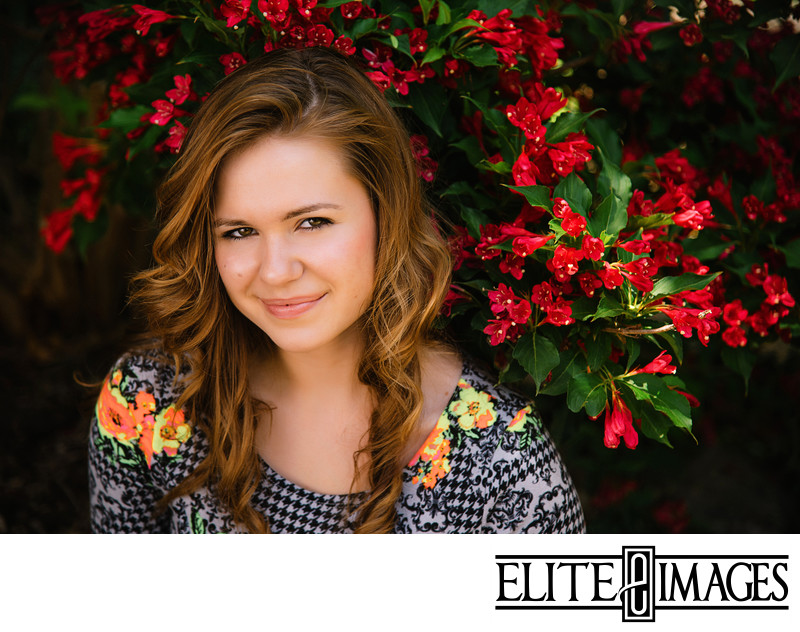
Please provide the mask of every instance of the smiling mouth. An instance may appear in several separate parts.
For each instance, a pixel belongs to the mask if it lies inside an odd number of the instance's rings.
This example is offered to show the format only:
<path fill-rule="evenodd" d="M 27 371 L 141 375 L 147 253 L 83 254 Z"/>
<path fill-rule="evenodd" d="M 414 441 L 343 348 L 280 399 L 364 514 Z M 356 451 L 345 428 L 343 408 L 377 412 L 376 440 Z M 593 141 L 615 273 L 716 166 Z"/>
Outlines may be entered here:
<path fill-rule="evenodd" d="M 290 319 L 298 317 L 304 314 L 315 307 L 327 295 L 325 294 L 314 296 L 283 299 L 262 300 L 262 302 L 269 313 L 273 316 L 280 319 Z"/>

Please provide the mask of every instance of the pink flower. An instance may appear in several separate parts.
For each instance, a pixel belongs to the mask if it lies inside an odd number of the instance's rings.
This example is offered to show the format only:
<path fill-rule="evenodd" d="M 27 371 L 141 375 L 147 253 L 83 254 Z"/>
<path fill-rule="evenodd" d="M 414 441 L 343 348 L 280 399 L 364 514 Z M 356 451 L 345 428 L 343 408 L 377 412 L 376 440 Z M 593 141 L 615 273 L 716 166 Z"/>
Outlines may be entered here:
<path fill-rule="evenodd" d="M 516 296 L 512 290 L 504 284 L 500 283 L 497 290 L 488 292 L 488 296 L 491 302 L 491 310 L 496 317 L 503 319 L 509 319 L 515 324 L 525 324 L 531 316 L 532 310 L 530 302 L 527 300 Z"/>
<path fill-rule="evenodd" d="M 578 272 L 578 263 L 584 256 L 582 251 L 561 244 L 556 247 L 553 258 L 548 260 L 546 264 L 547 268 L 553 273 L 557 280 L 562 282 L 568 280 L 568 278 Z"/>

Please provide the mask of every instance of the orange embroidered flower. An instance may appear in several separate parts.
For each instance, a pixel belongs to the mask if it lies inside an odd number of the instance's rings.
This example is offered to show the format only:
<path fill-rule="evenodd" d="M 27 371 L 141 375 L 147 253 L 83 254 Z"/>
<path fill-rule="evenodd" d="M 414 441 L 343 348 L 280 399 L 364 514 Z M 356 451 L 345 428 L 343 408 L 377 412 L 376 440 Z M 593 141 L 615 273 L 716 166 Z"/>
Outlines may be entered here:
<path fill-rule="evenodd" d="M 179 447 L 191 436 L 191 429 L 185 420 L 183 411 L 170 406 L 158 412 L 154 396 L 146 391 L 137 392 L 134 402 L 127 401 L 119 388 L 122 382 L 122 372 L 118 370 L 113 373 L 103 386 L 96 407 L 96 415 L 101 433 L 129 447 L 133 447 L 135 442 L 144 455 L 148 466 L 151 467 L 153 454 L 165 453 L 169 456 L 175 456 Z"/>
<path fill-rule="evenodd" d="M 535 422 L 535 418 L 532 415 L 532 407 L 529 405 L 518 411 L 509 424 L 506 431 L 513 432 L 519 432 L 524 430 L 527 423 L 530 422 Z"/>

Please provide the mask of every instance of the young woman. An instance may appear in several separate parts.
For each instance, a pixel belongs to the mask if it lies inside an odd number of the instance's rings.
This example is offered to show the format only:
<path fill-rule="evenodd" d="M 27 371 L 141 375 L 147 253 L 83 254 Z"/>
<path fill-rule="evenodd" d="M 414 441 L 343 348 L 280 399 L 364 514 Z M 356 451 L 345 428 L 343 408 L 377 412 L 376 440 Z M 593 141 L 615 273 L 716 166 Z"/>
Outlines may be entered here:
<path fill-rule="evenodd" d="M 146 311 L 153 343 L 120 358 L 101 390 L 90 440 L 90 478 L 93 530 L 101 532 L 546 532 L 583 530 L 583 516 L 573 484 L 530 403 L 498 386 L 470 360 L 430 335 L 448 286 L 451 260 L 423 201 L 407 133 L 381 94 L 363 74 L 328 49 L 277 50 L 231 74 L 211 93 L 193 122 L 178 160 L 160 189 L 161 231 L 154 245 L 155 266 L 139 276 L 134 298 Z"/>

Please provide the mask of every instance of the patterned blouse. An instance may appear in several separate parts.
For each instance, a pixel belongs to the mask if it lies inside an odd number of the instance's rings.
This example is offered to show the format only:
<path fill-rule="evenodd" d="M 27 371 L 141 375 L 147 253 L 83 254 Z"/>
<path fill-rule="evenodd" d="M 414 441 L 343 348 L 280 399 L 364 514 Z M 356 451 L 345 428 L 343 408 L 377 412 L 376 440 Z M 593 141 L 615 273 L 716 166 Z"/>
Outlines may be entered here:
<path fill-rule="evenodd" d="M 470 361 L 466 361 L 458 385 L 432 432 L 403 471 L 403 491 L 397 502 L 396 533 L 526 533 L 581 532 L 586 529 L 579 499 L 568 474 L 532 405 L 506 388 L 496 385 Z M 238 532 L 242 530 L 221 506 L 208 487 L 174 500 L 166 511 L 154 518 L 155 502 L 199 464 L 207 452 L 207 437 L 173 405 L 178 397 L 174 367 L 153 351 L 126 355 L 114 366 L 99 395 L 89 440 L 89 470 L 92 530 L 96 532 L 157 532 L 202 533 Z M 268 519 L 272 533 L 352 533 L 346 506 L 356 507 L 363 496 L 324 494 L 306 490 L 279 475 L 261 460 L 262 477 L 250 503 Z"/>

